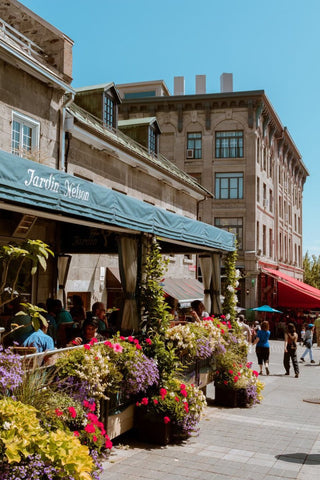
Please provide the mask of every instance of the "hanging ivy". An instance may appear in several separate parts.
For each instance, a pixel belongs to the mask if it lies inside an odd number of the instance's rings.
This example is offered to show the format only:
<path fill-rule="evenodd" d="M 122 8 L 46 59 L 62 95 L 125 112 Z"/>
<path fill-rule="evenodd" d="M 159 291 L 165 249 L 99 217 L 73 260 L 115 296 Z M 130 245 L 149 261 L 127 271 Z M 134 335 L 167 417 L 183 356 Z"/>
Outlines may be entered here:
<path fill-rule="evenodd" d="M 236 306 L 238 301 L 236 293 L 236 289 L 238 285 L 239 272 L 236 268 L 237 254 L 237 249 L 232 252 L 229 252 L 226 256 L 224 265 L 225 267 L 226 283 L 226 287 L 224 293 L 223 311 L 224 315 L 229 316 L 231 322 L 235 321 L 237 314 Z"/>

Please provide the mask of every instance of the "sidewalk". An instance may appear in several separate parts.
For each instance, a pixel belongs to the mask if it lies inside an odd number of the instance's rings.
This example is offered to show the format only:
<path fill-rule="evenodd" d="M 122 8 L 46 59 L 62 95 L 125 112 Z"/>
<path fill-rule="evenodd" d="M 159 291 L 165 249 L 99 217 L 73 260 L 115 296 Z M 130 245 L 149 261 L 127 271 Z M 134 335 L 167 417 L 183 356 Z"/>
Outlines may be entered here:
<path fill-rule="evenodd" d="M 181 445 L 171 445 L 163 447 L 139 443 L 129 437 L 120 445 L 114 448 L 108 461 L 104 463 L 104 471 L 100 480 L 140 480 L 144 479 L 165 480 L 275 480 L 284 479 L 315 480 L 319 474 L 320 456 L 320 390 L 319 373 L 320 348 L 313 348 L 316 364 L 310 364 L 308 356 L 306 363 L 300 365 L 300 377 L 295 379 L 292 367 L 289 376 L 284 376 L 284 369 L 282 364 L 283 352 L 283 341 L 271 341 L 270 376 L 260 377 L 265 382 L 264 397 L 261 405 L 246 409 L 229 409 L 212 406 L 210 401 L 200 425 L 200 434 L 196 437 L 192 437 Z M 258 370 L 255 352 L 248 354 L 254 368 Z M 210 386 L 207 396 L 214 398 L 214 388 Z M 298 359 L 304 351 L 304 347 L 298 347 Z"/>

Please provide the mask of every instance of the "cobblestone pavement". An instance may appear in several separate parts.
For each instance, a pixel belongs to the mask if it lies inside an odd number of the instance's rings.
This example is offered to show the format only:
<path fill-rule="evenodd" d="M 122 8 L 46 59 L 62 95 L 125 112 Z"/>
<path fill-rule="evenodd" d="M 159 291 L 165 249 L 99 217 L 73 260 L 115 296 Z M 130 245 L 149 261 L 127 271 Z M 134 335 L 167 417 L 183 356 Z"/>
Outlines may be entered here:
<path fill-rule="evenodd" d="M 316 364 L 305 363 L 300 365 L 300 377 L 295 379 L 291 368 L 291 376 L 284 376 L 284 369 L 282 364 L 283 352 L 283 341 L 271 341 L 270 375 L 261 377 L 265 383 L 264 398 L 261 405 L 245 409 L 229 409 L 214 406 L 210 398 L 214 398 L 214 388 L 210 385 L 207 390 L 209 404 L 200 425 L 199 436 L 191 438 L 179 445 L 171 445 L 163 447 L 140 443 L 129 437 L 121 439 L 122 443 L 114 448 L 108 460 L 104 464 L 104 471 L 100 480 L 163 480 L 274 480 L 285 479 L 314 480 L 318 477 L 320 469 L 320 365 L 320 348 L 313 348 Z M 253 350 L 249 355 L 249 360 L 253 361 L 254 368 L 258 369 L 255 354 Z M 304 347 L 298 347 L 298 358 L 303 353 Z"/>

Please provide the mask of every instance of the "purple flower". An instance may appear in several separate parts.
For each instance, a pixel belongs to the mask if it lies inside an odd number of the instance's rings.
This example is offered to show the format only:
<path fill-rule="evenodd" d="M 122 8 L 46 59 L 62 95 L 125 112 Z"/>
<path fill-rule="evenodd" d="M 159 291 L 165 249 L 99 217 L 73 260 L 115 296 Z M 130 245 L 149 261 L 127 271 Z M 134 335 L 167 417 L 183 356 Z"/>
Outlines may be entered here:
<path fill-rule="evenodd" d="M 3 396 L 4 394 L 9 395 L 22 383 L 24 373 L 23 369 L 22 358 L 21 356 L 13 353 L 8 349 L 4 350 L 0 344 L 0 392 Z"/>

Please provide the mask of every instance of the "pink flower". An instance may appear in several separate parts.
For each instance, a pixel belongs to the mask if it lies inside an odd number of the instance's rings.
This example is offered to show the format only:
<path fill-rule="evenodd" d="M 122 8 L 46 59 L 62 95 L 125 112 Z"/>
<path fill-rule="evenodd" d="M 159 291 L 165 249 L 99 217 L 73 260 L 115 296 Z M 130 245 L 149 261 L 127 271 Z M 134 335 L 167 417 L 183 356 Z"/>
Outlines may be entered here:
<path fill-rule="evenodd" d="M 144 405 L 148 405 L 148 398 L 144 397 L 143 399 L 142 397 L 141 404 Z"/>
<path fill-rule="evenodd" d="M 79 437 L 79 432 L 78 431 L 74 431 L 74 435 L 75 437 Z"/>
<path fill-rule="evenodd" d="M 83 406 L 87 408 L 89 408 L 90 404 L 91 403 L 86 400 L 83 401 Z"/>
<path fill-rule="evenodd" d="M 221 319 L 225 319 L 226 318 L 225 315 L 221 315 Z"/>
<path fill-rule="evenodd" d="M 98 342 L 97 338 L 93 337 L 90 342 L 91 345 L 93 345 L 93 344 Z"/>
<path fill-rule="evenodd" d="M 184 408 L 187 414 L 189 411 L 189 407 L 188 403 L 185 402 L 184 404 Z"/>
<path fill-rule="evenodd" d="M 120 338 L 120 340 L 124 341 L 125 339 L 125 337 L 123 336 L 118 337 Z"/>
<path fill-rule="evenodd" d="M 88 420 L 90 420 L 93 424 L 97 424 L 98 422 L 98 417 L 93 413 L 88 413 L 87 416 Z"/>
<path fill-rule="evenodd" d="M 62 411 L 57 408 L 56 410 L 55 408 L 55 413 L 58 417 L 62 415 L 63 415 L 63 411 Z"/>
<path fill-rule="evenodd" d="M 234 383 L 236 383 L 239 379 L 238 375 L 237 377 L 236 375 L 234 378 Z"/>
<path fill-rule="evenodd" d="M 181 390 L 181 392 L 180 392 L 182 396 L 187 397 L 187 391 L 185 390 Z"/>
<path fill-rule="evenodd" d="M 72 418 L 76 418 L 77 414 L 75 408 L 71 406 L 72 407 L 68 407 L 69 412 Z"/>
<path fill-rule="evenodd" d="M 99 358 L 98 356 L 95 356 L 95 359 L 96 361 L 100 359 Z"/>
<path fill-rule="evenodd" d="M 123 351 L 123 347 L 118 343 L 115 344 L 114 343 L 112 347 L 115 352 L 120 353 Z"/>
<path fill-rule="evenodd" d="M 139 344 L 136 344 L 136 349 L 141 350 L 142 348 L 143 347 Z"/>
<path fill-rule="evenodd" d="M 163 419 L 165 424 L 167 424 L 171 421 L 169 417 L 167 416 L 166 415 Z"/>
<path fill-rule="evenodd" d="M 84 430 L 88 433 L 94 433 L 95 431 L 95 426 L 92 424 L 87 424 Z"/>
<path fill-rule="evenodd" d="M 133 340 L 134 340 L 132 336 L 128 336 L 128 338 L 127 338 L 129 342 L 133 342 Z"/>
<path fill-rule="evenodd" d="M 96 440 L 98 440 L 96 436 L 94 435 L 93 437 L 93 441 L 96 442 L 98 441 Z"/>
<path fill-rule="evenodd" d="M 93 403 L 90 403 L 89 408 L 92 412 L 95 411 L 96 407 L 96 406 L 95 402 L 91 402 Z"/>
<path fill-rule="evenodd" d="M 140 404 L 137 400 L 136 405 L 138 408 L 140 405 Z"/>
<path fill-rule="evenodd" d="M 232 375 L 233 374 L 233 370 L 229 369 L 231 370 L 228 370 L 228 373 Z"/>
<path fill-rule="evenodd" d="M 224 334 L 225 333 L 224 329 L 221 329 L 221 333 Z"/>
<path fill-rule="evenodd" d="M 181 384 L 180 386 L 180 390 L 185 390 L 186 388 L 185 384 Z"/>
<path fill-rule="evenodd" d="M 176 395 L 175 400 L 177 402 L 181 401 L 180 400 Z"/>
<path fill-rule="evenodd" d="M 254 370 L 252 373 L 254 376 L 258 377 L 258 375 L 259 375 L 257 371 Z"/>
<path fill-rule="evenodd" d="M 106 341 L 105 340 L 104 345 L 111 348 L 112 347 L 112 343 L 110 341 Z"/>
<path fill-rule="evenodd" d="M 84 347 L 86 350 L 90 350 L 91 346 L 89 344 L 85 344 Z"/>
<path fill-rule="evenodd" d="M 157 398 L 153 399 L 154 404 L 157 405 L 159 403 L 157 399 L 155 399 Z"/>
<path fill-rule="evenodd" d="M 139 344 L 139 340 L 137 339 L 135 339 L 134 338 L 133 343 L 138 344 Z"/>
<path fill-rule="evenodd" d="M 149 346 L 150 344 L 151 346 L 152 342 L 150 338 L 146 338 L 145 341 Z"/>

